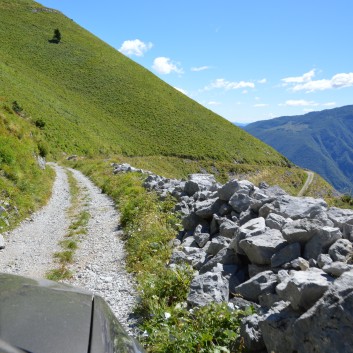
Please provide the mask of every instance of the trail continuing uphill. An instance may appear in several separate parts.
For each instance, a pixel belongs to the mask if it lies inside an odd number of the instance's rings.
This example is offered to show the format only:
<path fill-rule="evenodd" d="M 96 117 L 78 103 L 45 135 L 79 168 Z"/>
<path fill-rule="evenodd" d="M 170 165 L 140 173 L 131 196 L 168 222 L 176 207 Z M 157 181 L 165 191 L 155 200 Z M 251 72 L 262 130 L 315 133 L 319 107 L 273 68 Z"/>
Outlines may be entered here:
<path fill-rule="evenodd" d="M 115 208 L 112 200 L 101 192 L 92 182 L 79 171 L 71 170 L 80 187 L 81 197 L 86 204 L 80 206 L 90 213 L 90 219 L 86 229 L 86 234 L 81 234 L 74 257 L 74 262 L 70 267 L 74 277 L 64 282 L 88 289 L 94 293 L 102 296 L 110 305 L 115 314 L 128 331 L 131 331 L 128 324 L 129 315 L 136 300 L 135 284 L 131 275 L 126 272 L 124 259 L 125 255 L 124 246 L 119 229 L 119 215 Z M 6 248 L 0 251 L 0 271 L 37 278 L 43 278 L 47 272 L 55 267 L 53 256 L 55 252 L 62 250 L 58 244 L 67 234 L 71 221 L 67 214 L 70 206 L 70 193 L 68 180 L 65 168 L 53 165 L 57 174 L 53 189 L 52 197 L 47 206 L 38 212 L 32 215 L 31 219 L 25 221 L 16 229 L 5 235 Z"/>
<path fill-rule="evenodd" d="M 302 188 L 299 192 L 297 196 L 302 197 L 300 196 L 304 196 L 304 195 L 307 191 L 313 181 L 314 175 L 314 173 L 310 171 L 306 171 L 307 175 L 308 175 L 307 179 L 304 184 Z"/>

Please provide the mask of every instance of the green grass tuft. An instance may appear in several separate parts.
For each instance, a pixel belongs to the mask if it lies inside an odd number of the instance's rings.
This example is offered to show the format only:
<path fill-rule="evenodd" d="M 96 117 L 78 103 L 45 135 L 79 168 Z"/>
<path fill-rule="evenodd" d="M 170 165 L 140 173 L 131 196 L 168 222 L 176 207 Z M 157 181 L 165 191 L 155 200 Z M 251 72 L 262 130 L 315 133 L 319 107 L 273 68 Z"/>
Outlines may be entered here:
<path fill-rule="evenodd" d="M 70 279 L 72 276 L 72 274 L 66 267 L 62 266 L 62 267 L 55 269 L 51 270 L 46 274 L 46 278 L 50 280 L 57 281 L 63 280 L 66 279 Z"/>

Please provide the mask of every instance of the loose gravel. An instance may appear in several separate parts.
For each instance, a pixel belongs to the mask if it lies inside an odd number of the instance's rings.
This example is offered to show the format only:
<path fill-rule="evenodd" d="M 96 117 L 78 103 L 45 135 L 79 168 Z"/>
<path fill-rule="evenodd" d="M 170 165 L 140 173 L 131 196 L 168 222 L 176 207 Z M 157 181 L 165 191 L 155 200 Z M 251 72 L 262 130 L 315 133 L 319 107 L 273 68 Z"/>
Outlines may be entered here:
<path fill-rule="evenodd" d="M 69 221 L 66 211 L 70 204 L 70 193 L 66 171 L 60 166 L 52 165 L 56 172 L 56 177 L 53 187 L 52 196 L 48 204 L 43 208 L 21 223 L 18 228 L 10 232 L 4 233 L 5 243 L 5 249 L 0 250 L 0 272 L 16 274 L 36 278 L 43 278 L 50 267 L 53 267 L 53 253 L 60 250 L 58 243 L 64 236 L 69 225 Z"/>
<path fill-rule="evenodd" d="M 134 321 L 131 314 L 132 309 L 136 302 L 137 294 L 135 289 L 136 285 L 132 276 L 125 271 L 125 258 L 124 243 L 121 238 L 122 234 L 119 225 L 119 214 L 115 208 L 113 201 L 80 172 L 76 170 L 71 170 L 81 189 L 83 202 L 82 207 L 90 213 L 90 217 L 86 234 L 81 234 L 74 258 L 75 262 L 68 267 L 73 273 L 73 277 L 65 282 L 88 290 L 103 297 L 108 303 L 119 320 L 129 333 L 134 334 Z M 6 248 L 0 251 L 0 271 L 37 278 L 44 278 L 47 271 L 58 266 L 54 263 L 53 254 L 61 249 L 58 243 L 67 234 L 70 223 L 70 219 L 67 214 L 70 206 L 70 192 L 66 173 L 63 167 L 53 165 L 57 174 L 54 184 L 52 197 L 47 206 L 40 210 L 14 230 L 5 234 Z"/>
<path fill-rule="evenodd" d="M 86 199 L 86 208 L 91 216 L 87 228 L 87 234 L 82 235 L 75 254 L 76 262 L 68 268 L 74 273 L 74 277 L 66 282 L 68 283 L 85 288 L 103 297 L 109 304 L 115 314 L 126 329 L 133 334 L 133 319 L 131 315 L 132 309 L 136 302 L 135 282 L 132 276 L 125 271 L 125 259 L 124 242 L 121 240 L 122 232 L 119 228 L 119 215 L 112 200 L 107 196 L 79 171 L 70 169 L 82 190 L 87 194 Z"/>

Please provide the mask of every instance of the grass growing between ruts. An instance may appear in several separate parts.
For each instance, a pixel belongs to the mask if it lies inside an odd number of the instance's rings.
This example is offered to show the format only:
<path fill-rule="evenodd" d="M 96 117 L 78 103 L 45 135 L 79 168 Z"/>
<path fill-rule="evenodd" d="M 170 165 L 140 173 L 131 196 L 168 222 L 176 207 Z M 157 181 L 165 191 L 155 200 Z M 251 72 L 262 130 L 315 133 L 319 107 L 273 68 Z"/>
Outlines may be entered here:
<path fill-rule="evenodd" d="M 173 270 L 167 267 L 171 253 L 170 241 L 175 238 L 180 220 L 172 211 L 174 204 L 172 198 L 161 202 L 155 193 L 146 191 L 142 186 L 142 182 L 145 176 L 135 173 L 113 175 L 110 163 L 99 161 L 77 162 L 76 166 L 93 180 L 102 190 L 113 198 L 117 205 L 121 214 L 121 222 L 126 238 L 127 266 L 130 271 L 136 274 L 140 299 L 135 311 L 141 319 L 140 329 L 143 333 L 139 339 L 145 345 L 147 352 L 242 352 L 242 343 L 239 337 L 239 325 L 242 317 L 250 313 L 231 311 L 226 304 L 214 304 L 198 309 L 188 310 L 185 303 L 193 273 L 193 269 L 186 267 Z"/>
<path fill-rule="evenodd" d="M 90 218 L 90 214 L 84 207 L 85 196 L 83 191 L 79 186 L 71 171 L 68 174 L 68 180 L 70 188 L 71 200 L 71 205 L 67 213 L 71 221 L 70 225 L 64 239 L 59 242 L 62 250 L 53 254 L 53 256 L 57 263 L 58 267 L 49 271 L 48 272 L 46 278 L 57 281 L 69 278 L 73 275 L 67 266 L 74 261 L 74 256 L 75 252 L 78 247 L 79 236 L 87 233 L 87 225 Z"/>

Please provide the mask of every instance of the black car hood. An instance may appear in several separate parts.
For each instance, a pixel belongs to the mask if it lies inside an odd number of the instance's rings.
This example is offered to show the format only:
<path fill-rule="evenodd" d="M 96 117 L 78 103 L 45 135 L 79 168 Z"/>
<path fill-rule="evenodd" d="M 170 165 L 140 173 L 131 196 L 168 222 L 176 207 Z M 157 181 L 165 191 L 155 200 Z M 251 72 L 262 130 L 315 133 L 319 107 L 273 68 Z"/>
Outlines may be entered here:
<path fill-rule="evenodd" d="M 93 295 L 89 292 L 47 280 L 35 280 L 7 274 L 0 274 L 0 338 L 14 346 L 32 353 L 87 353 L 89 345 Z"/>

